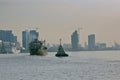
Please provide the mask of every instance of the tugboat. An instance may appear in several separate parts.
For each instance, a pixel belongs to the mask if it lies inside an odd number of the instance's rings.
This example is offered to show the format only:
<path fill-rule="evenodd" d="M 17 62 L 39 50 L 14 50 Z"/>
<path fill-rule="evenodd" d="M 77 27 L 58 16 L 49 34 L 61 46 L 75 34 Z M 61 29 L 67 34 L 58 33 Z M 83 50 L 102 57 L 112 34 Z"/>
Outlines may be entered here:
<path fill-rule="evenodd" d="M 68 57 L 68 54 L 66 54 L 61 44 L 61 38 L 60 40 L 60 44 L 56 55 L 54 56 L 59 57 Z"/>
<path fill-rule="evenodd" d="M 47 55 L 47 47 L 45 45 L 45 41 L 40 41 L 37 39 L 36 39 L 29 44 L 29 49 L 30 55 L 38 55 L 43 56 Z"/>

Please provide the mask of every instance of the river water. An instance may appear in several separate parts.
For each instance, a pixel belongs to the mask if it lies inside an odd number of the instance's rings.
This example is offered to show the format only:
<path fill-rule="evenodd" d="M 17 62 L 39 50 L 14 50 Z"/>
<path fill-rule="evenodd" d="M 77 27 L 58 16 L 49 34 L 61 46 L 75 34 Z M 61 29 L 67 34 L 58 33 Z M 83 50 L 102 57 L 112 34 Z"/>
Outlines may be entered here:
<path fill-rule="evenodd" d="M 87 51 L 85 52 L 67 52 L 68 55 L 69 53 L 69 57 L 60 58 L 54 57 L 55 53 L 48 53 L 48 55 L 43 57 L 39 56 L 30 56 L 29 53 L 25 54 L 24 53 L 18 54 L 0 54 L 0 80 L 120 80 L 120 51 Z"/>

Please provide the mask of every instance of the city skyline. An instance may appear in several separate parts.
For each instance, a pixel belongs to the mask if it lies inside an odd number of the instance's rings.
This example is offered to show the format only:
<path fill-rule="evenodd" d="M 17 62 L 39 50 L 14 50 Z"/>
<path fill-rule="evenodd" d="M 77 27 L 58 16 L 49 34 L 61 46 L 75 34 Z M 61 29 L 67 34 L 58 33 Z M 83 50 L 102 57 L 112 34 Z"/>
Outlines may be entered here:
<path fill-rule="evenodd" d="M 18 40 L 21 42 L 22 37 L 22 33 L 21 32 L 27 29 L 34 29 L 38 28 L 39 33 L 40 35 L 40 39 L 46 40 L 48 44 L 49 43 L 58 43 L 59 45 L 59 39 L 62 38 L 62 43 L 70 43 L 70 35 L 71 35 L 73 31 L 77 30 L 77 29 L 82 27 L 83 29 L 84 30 L 80 30 L 80 43 L 84 44 L 84 42 L 87 42 L 87 36 L 90 34 L 95 34 L 96 36 L 96 41 L 99 42 L 104 42 L 108 44 L 109 45 L 113 45 L 114 43 L 115 42 L 120 43 L 120 37 L 118 37 L 119 32 L 120 28 L 120 21 L 119 23 L 120 17 L 120 9 L 119 11 L 120 5 L 120 1 L 116 0 L 92 0 L 88 1 L 90 0 L 59 0 L 61 1 L 55 0 L 22 0 L 18 1 L 14 0 L 0 0 L 0 11 L 1 9 L 0 18 L 0 29 L 12 29 L 16 36 L 17 35 L 18 36 Z"/>

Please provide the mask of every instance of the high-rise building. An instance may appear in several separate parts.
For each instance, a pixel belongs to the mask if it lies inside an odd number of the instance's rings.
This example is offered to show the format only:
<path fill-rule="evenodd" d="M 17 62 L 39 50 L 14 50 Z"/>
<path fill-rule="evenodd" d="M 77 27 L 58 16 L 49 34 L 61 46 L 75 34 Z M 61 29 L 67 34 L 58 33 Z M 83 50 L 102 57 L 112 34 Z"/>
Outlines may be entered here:
<path fill-rule="evenodd" d="M 78 50 L 79 46 L 79 35 L 77 31 L 77 30 L 73 32 L 71 36 L 71 42 L 73 51 L 74 50 Z"/>
<path fill-rule="evenodd" d="M 95 48 L 95 34 L 90 34 L 92 35 L 88 35 L 88 49 L 90 50 L 94 50 Z"/>
<path fill-rule="evenodd" d="M 27 30 L 25 31 L 23 31 L 22 34 L 22 45 L 24 49 L 25 47 L 25 50 L 28 50 L 28 46 L 29 42 L 28 44 L 29 35 L 29 31 Z"/>
<path fill-rule="evenodd" d="M 17 36 L 14 36 L 12 32 L 12 30 L 0 30 L 0 40 L 4 41 L 5 42 L 11 42 L 16 43 L 17 41 Z"/>
<path fill-rule="evenodd" d="M 39 35 L 37 31 L 36 33 L 36 30 L 32 30 L 30 31 L 30 35 L 29 40 L 30 38 L 29 42 L 33 41 L 33 40 L 38 38 Z"/>
<path fill-rule="evenodd" d="M 38 37 L 38 32 L 35 31 L 37 30 L 29 30 L 31 31 L 27 30 L 25 31 L 23 31 L 22 34 L 22 43 L 23 49 L 24 47 L 26 51 L 27 49 L 28 51 L 29 43 L 35 39 L 39 38 Z"/>

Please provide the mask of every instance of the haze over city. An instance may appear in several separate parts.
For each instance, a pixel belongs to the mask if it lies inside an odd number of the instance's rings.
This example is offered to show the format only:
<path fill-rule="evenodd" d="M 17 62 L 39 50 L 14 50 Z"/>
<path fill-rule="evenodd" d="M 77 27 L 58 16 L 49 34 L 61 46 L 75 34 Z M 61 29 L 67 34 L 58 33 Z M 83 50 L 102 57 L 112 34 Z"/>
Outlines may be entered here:
<path fill-rule="evenodd" d="M 104 42 L 110 45 L 114 44 L 114 42 L 116 42 L 120 43 L 119 31 L 120 29 L 120 1 L 118 0 L 18 0 L 0 0 L 0 29 L 11 29 L 18 37 L 18 41 L 19 39 L 21 43 L 21 39 L 22 31 L 28 29 L 34 29 L 38 28 L 38 30 L 40 34 L 40 39 L 44 39 L 48 42 L 46 43 L 59 43 L 59 38 L 62 38 L 63 43 L 70 43 L 70 37 L 73 31 L 79 29 L 77 28 L 82 28 L 84 29 L 80 30 L 80 43 L 88 42 L 87 41 L 88 35 L 91 34 L 95 34 L 96 36 L 96 41 L 99 42 Z"/>

